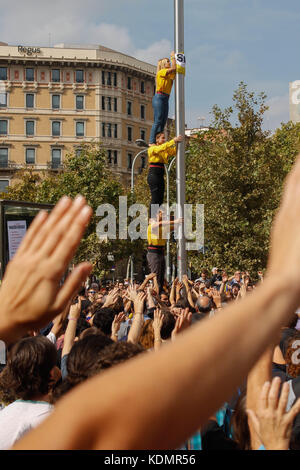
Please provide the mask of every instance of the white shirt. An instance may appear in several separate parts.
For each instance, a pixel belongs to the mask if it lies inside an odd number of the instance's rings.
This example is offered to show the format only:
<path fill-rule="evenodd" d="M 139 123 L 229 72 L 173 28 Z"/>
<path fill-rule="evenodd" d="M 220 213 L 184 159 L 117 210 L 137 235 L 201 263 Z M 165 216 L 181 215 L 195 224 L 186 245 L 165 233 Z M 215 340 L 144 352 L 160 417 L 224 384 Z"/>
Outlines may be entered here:
<path fill-rule="evenodd" d="M 39 401 L 32 401 L 18 400 L 3 408 L 0 412 L 0 450 L 10 449 L 22 436 L 33 428 L 37 427 L 52 411 L 53 407 L 50 403 Z"/>

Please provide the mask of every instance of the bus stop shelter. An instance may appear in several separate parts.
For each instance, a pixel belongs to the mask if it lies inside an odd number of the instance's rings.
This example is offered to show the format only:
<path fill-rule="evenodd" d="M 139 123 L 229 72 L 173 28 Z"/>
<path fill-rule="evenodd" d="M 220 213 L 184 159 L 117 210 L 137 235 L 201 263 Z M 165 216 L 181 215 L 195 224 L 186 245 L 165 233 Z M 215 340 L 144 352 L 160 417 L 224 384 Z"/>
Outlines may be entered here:
<path fill-rule="evenodd" d="M 0 199 L 0 261 L 1 265 L 0 274 L 2 280 L 7 265 L 14 255 L 24 236 L 34 218 L 42 208 L 50 212 L 54 206 L 49 204 L 44 204 L 6 200 Z"/>

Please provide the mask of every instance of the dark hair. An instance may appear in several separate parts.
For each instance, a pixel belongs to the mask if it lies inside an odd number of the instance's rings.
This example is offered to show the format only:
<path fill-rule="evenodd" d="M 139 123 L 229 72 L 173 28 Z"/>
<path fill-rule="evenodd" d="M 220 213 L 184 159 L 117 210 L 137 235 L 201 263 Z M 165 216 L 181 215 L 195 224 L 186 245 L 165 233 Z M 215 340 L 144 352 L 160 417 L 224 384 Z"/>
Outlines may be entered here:
<path fill-rule="evenodd" d="M 161 132 L 157 132 L 155 135 L 155 142 L 157 140 L 158 136 L 162 135 L 163 134 L 165 133 L 163 132 L 159 131 Z"/>
<path fill-rule="evenodd" d="M 115 314 L 114 310 L 111 308 L 103 308 L 99 307 L 95 309 L 95 315 L 93 319 L 93 326 L 95 326 L 101 330 L 101 332 L 105 334 L 110 336 L 111 334 L 111 329 Z"/>
<path fill-rule="evenodd" d="M 146 349 L 150 349 L 154 347 L 154 336 L 153 325 L 152 327 L 153 322 L 152 319 L 149 319 L 144 322 L 141 332 L 139 340 L 139 344 L 144 348 Z M 153 315 L 152 313 L 152 317 L 153 319 Z"/>
<path fill-rule="evenodd" d="M 22 338 L 12 347 L 8 357 L 7 363 L 0 376 L 0 400 L 5 403 L 9 403 L 18 399 L 30 400 L 39 394 L 46 395 L 50 389 L 50 372 L 56 364 L 57 358 L 57 352 L 55 346 L 44 336 Z"/>
<path fill-rule="evenodd" d="M 89 335 L 75 343 L 67 359 L 67 366 L 68 374 L 66 378 L 55 391 L 54 401 L 57 401 L 63 395 L 74 387 L 103 370 L 111 367 L 127 360 L 144 351 L 141 346 L 126 342 L 121 342 L 115 343 L 106 336 L 100 333 L 93 335 Z"/>
<path fill-rule="evenodd" d="M 164 340 L 169 339 L 175 326 L 176 321 L 174 317 L 171 313 L 167 312 L 165 313 L 164 314 L 163 321 L 161 329 L 161 338 Z"/>
<path fill-rule="evenodd" d="M 180 308 L 182 309 L 189 308 L 190 305 L 189 304 L 188 300 L 185 298 L 180 298 L 176 303 L 174 306 L 176 308 Z"/>
<path fill-rule="evenodd" d="M 76 335 L 78 338 L 82 332 L 91 327 L 91 326 L 84 317 L 79 317 L 77 321 L 76 330 L 75 336 Z"/>
<path fill-rule="evenodd" d="M 284 357 L 286 364 L 286 371 L 289 376 L 295 378 L 299 376 L 300 374 L 300 364 L 296 364 L 298 363 L 293 360 L 293 357 L 295 353 L 300 348 L 295 348 L 295 344 L 294 346 L 295 341 L 298 341 L 300 345 L 300 332 L 298 332 L 292 336 L 288 341 L 286 347 L 285 355 Z"/>
<path fill-rule="evenodd" d="M 233 436 L 235 441 L 238 445 L 240 450 L 251 450 L 251 443 L 250 432 L 248 424 L 248 417 L 246 411 L 246 391 L 244 391 L 242 395 L 238 398 L 233 415 L 232 416 L 231 423 L 233 430 Z"/>
<path fill-rule="evenodd" d="M 78 293 L 78 296 L 85 296 L 86 289 L 85 286 L 83 286 L 79 289 Z"/>
<path fill-rule="evenodd" d="M 295 328 L 297 324 L 299 318 L 297 314 L 295 312 L 287 325 L 288 328 Z"/>

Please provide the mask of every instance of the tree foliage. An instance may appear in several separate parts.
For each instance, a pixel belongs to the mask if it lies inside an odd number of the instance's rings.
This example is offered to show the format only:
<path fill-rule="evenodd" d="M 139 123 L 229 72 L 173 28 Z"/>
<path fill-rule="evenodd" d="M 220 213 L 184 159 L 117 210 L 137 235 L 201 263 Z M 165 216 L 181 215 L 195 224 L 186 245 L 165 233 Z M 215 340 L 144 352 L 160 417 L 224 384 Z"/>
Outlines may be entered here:
<path fill-rule="evenodd" d="M 64 194 L 74 198 L 77 194 L 82 194 L 93 209 L 94 213 L 78 251 L 76 255 L 76 262 L 88 260 L 94 263 L 94 273 L 98 274 L 112 267 L 112 262 L 108 260 L 107 255 L 112 253 L 116 261 L 123 258 L 132 249 L 128 241 L 111 240 L 107 242 L 100 242 L 96 234 L 97 219 L 96 212 L 98 206 L 104 203 L 110 203 L 115 207 L 118 215 L 119 196 L 124 195 L 125 190 L 118 179 L 112 173 L 106 165 L 106 152 L 101 146 L 93 144 L 83 144 L 80 155 L 73 153 L 66 156 L 62 171 L 39 175 L 31 171 L 21 171 L 17 176 L 20 182 L 8 188 L 8 192 L 0 194 L 2 198 L 13 200 L 55 204 Z"/>
<path fill-rule="evenodd" d="M 253 272 L 266 267 L 270 227 L 274 212 L 278 206 L 282 190 L 283 181 L 299 150 L 300 126 L 291 123 L 285 124 L 272 136 L 262 129 L 264 113 L 267 109 L 265 94 L 256 95 L 248 90 L 245 84 L 241 83 L 233 97 L 233 106 L 222 111 L 217 105 L 213 107 L 213 127 L 206 133 L 202 133 L 190 143 L 190 150 L 187 160 L 186 200 L 190 203 L 205 203 L 205 245 L 207 249 L 204 256 L 198 253 L 189 254 L 194 268 L 199 269 L 206 267 L 219 266 L 229 270 L 246 269 Z M 235 117 L 236 122 L 232 123 Z"/>

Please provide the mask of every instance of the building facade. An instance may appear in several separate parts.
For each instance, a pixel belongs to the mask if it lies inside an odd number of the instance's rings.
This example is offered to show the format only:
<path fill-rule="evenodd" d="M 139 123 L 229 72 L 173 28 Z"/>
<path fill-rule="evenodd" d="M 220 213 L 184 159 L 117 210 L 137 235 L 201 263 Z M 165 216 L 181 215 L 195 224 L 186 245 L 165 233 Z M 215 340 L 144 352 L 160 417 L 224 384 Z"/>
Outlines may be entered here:
<path fill-rule="evenodd" d="M 29 167 L 37 171 L 46 170 L 59 171 L 68 152 L 80 151 L 83 142 L 100 142 L 107 151 L 107 163 L 125 184 L 129 184 L 131 164 L 136 153 L 140 150 L 135 143 L 136 138 L 148 141 L 153 120 L 152 99 L 154 91 L 156 67 L 121 53 L 99 46 L 68 46 L 63 44 L 52 47 L 34 47 L 12 46 L 0 42 L 0 192 L 12 182 L 17 169 Z M 136 174 L 146 165 L 146 153 L 137 165 Z"/>
<path fill-rule="evenodd" d="M 297 80 L 289 83 L 289 104 L 290 116 L 290 120 L 295 123 L 300 122 L 300 80 Z"/>

